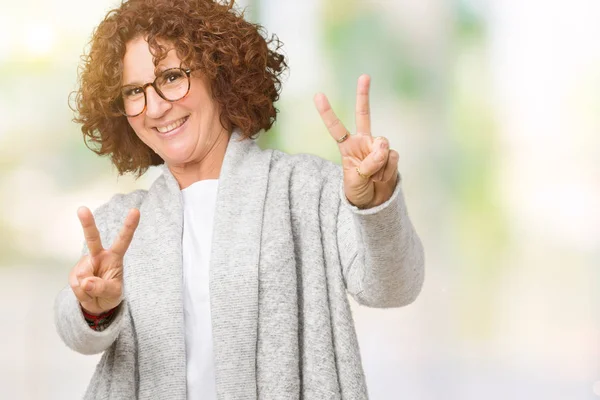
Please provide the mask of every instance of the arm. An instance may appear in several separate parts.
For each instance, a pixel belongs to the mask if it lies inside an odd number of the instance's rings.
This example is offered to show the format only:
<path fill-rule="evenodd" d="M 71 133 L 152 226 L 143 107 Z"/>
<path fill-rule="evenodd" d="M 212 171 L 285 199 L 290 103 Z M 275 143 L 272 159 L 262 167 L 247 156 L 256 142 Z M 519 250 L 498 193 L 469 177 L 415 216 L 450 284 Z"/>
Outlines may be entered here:
<path fill-rule="evenodd" d="M 95 213 L 95 219 L 87 208 L 79 208 L 78 213 L 86 240 L 85 240 L 81 259 L 70 272 L 68 285 L 58 295 L 55 302 L 55 324 L 59 335 L 68 347 L 83 354 L 94 354 L 102 352 L 112 345 L 118 336 L 122 325 L 127 318 L 128 310 L 127 303 L 123 299 L 123 258 L 139 220 L 139 212 L 133 209 L 128 213 L 121 231 L 117 234 L 122 216 L 127 211 L 122 195 L 117 195 L 109 202 L 99 208 Z M 104 315 L 111 310 L 115 310 L 109 320 L 99 326 L 92 327 L 87 321 L 83 311 L 83 306 L 88 313 Z M 108 243 L 115 237 L 113 245 L 105 250 L 101 243 Z M 88 319 L 96 319 L 92 315 Z"/>
<path fill-rule="evenodd" d="M 424 258 L 422 245 L 409 219 L 400 186 L 400 177 L 397 170 L 399 153 L 390 149 L 387 137 L 372 137 L 369 100 L 370 76 L 360 75 L 357 86 L 356 111 L 356 134 L 352 135 L 333 111 L 325 95 L 317 94 L 314 99 L 316 107 L 332 138 L 336 140 L 342 158 L 343 184 L 340 190 L 341 204 L 338 213 L 337 237 L 343 276 L 348 290 L 359 303 L 373 307 L 390 307 L 406 305 L 414 301 L 420 291 L 424 277 Z"/>
<path fill-rule="evenodd" d="M 127 307 L 126 301 L 122 302 L 108 327 L 102 331 L 93 330 L 88 324 L 85 319 L 79 302 L 70 286 L 68 285 L 60 291 L 55 301 L 55 323 L 58 334 L 66 345 L 75 351 L 87 355 L 100 353 L 109 348 L 116 339 L 119 333 Z"/>
<path fill-rule="evenodd" d="M 344 193 L 343 186 L 340 190 L 341 202 L 338 214 L 338 246 L 343 273 L 348 291 L 358 303 L 371 307 L 383 308 L 404 306 L 414 301 L 420 292 L 424 279 L 424 253 L 422 244 L 408 216 L 401 187 L 400 179 L 390 199 L 384 203 L 370 209 L 359 209 L 348 202 Z"/>

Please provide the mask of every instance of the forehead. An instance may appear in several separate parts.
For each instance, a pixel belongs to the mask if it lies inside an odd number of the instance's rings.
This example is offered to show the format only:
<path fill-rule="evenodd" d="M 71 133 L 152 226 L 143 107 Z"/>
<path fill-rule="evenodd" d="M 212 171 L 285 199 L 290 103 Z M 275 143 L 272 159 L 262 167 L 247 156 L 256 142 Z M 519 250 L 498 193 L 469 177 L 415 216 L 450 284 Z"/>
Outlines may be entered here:
<path fill-rule="evenodd" d="M 155 77 L 155 67 L 152 54 L 148 43 L 142 36 L 129 41 L 126 45 L 126 49 L 123 61 L 123 84 L 142 83 L 153 81 Z M 167 57 L 158 64 L 163 65 L 168 68 L 180 66 L 180 60 L 177 55 L 175 50 L 171 49 L 167 54 Z"/>

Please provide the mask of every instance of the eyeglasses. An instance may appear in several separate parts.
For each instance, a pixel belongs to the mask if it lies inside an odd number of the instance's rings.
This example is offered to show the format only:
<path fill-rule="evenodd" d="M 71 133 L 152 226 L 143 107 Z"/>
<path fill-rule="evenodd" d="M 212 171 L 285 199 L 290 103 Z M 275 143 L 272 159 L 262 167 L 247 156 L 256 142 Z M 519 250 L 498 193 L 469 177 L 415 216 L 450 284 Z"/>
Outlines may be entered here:
<path fill-rule="evenodd" d="M 121 88 L 121 93 L 115 102 L 115 106 L 120 113 L 128 117 L 134 117 L 139 115 L 145 111 L 147 104 L 146 88 L 151 85 L 160 97 L 169 102 L 174 102 L 183 98 L 189 93 L 191 69 L 173 68 L 169 68 L 161 73 L 152 83 L 147 83 L 142 86 L 134 85 L 126 85 Z"/>

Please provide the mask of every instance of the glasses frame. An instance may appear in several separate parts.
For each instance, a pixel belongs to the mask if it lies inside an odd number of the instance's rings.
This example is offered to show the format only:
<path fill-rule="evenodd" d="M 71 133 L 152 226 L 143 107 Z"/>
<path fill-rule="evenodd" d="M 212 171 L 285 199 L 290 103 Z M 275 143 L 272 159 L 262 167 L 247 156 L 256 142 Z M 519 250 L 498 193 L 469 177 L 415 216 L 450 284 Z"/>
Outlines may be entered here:
<path fill-rule="evenodd" d="M 132 115 L 127 114 L 125 111 L 124 101 L 121 94 L 115 103 L 121 102 L 123 104 L 122 109 L 115 104 L 117 110 L 121 114 L 127 117 L 135 117 L 140 115 L 146 110 L 147 106 L 147 95 L 146 91 L 147 87 L 152 86 L 158 95 L 164 100 L 172 103 L 180 100 L 186 97 L 189 93 L 191 85 L 191 80 L 190 78 L 192 70 L 179 67 L 174 67 L 172 68 L 168 68 L 161 72 L 161 76 L 169 71 L 175 70 L 179 70 L 185 73 L 188 82 L 188 86 L 185 94 L 179 98 L 174 100 L 167 99 L 160 89 L 157 87 L 156 82 L 160 76 L 157 76 L 153 82 L 150 82 L 140 86 L 136 85 L 125 85 L 120 89 L 131 86 L 136 87 L 141 87 L 142 91 L 144 95 L 144 107 L 139 113 Z"/>

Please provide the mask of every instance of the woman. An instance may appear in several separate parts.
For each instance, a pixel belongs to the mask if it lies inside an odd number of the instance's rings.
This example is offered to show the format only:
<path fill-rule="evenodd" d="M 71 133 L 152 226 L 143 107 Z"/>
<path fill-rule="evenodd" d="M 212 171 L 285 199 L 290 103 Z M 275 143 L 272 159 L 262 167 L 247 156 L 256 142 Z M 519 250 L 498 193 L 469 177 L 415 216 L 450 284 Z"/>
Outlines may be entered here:
<path fill-rule="evenodd" d="M 367 392 L 347 292 L 363 305 L 374 307 L 397 307 L 413 302 L 423 283 L 423 249 L 407 215 L 397 171 L 398 153 L 389 149 L 388 140 L 371 136 L 367 75 L 358 80 L 356 123 L 357 133 L 351 135 L 334 114 L 324 94 L 315 96 L 316 107 L 342 155 L 343 168 L 311 155 L 289 155 L 273 150 L 261 150 L 252 139 L 262 130 L 267 131 L 275 120 L 281 73 L 287 68 L 276 39 L 264 40 L 259 27 L 243 20 L 231 7 L 206 0 L 130 0 L 109 13 L 94 33 L 90 53 L 85 61 L 77 101 L 78 121 L 88 142 L 97 144 L 96 153 L 109 156 L 119 172 L 143 174 L 149 166 L 161 166 L 162 174 L 149 189 L 115 196 L 93 214 L 83 206 L 78 211 L 86 242 L 82 257 L 69 274 L 69 284 L 56 299 L 56 326 L 66 345 L 83 354 L 104 353 L 84 397 L 90 399 L 367 399 Z"/>

